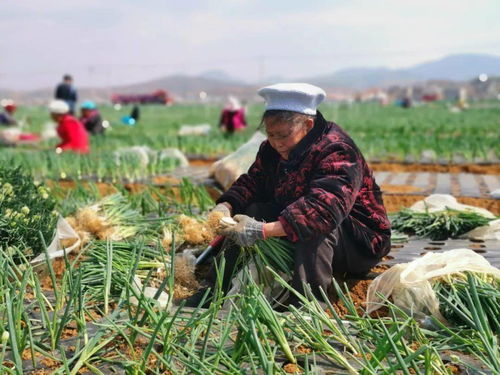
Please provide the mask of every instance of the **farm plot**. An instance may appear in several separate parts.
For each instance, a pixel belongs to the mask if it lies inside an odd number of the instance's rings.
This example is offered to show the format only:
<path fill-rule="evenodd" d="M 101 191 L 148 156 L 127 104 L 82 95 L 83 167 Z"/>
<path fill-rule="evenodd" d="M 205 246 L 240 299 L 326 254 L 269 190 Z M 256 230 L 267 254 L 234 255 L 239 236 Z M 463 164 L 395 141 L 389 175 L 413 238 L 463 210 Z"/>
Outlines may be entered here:
<path fill-rule="evenodd" d="M 98 187 L 92 183 L 76 184 L 69 191 L 58 187 L 51 190 L 42 183 L 34 184 L 31 178 L 18 170 L 4 169 L 2 177 L 2 225 L 12 238 L 23 235 L 28 239 L 0 247 L 3 274 L 0 281 L 1 372 L 11 374 L 30 374 L 127 373 L 142 374 L 331 373 L 369 374 L 386 373 L 495 373 L 500 371 L 497 337 L 499 330 L 498 315 L 500 300 L 498 279 L 490 275 L 469 273 L 459 274 L 456 281 L 438 281 L 433 286 L 440 299 L 444 322 L 428 313 L 423 316 L 412 315 L 387 299 L 384 308 L 368 315 L 363 304 L 371 280 L 339 280 L 332 285 L 330 304 L 321 302 L 308 292 L 297 296 L 303 303 L 279 313 L 246 271 L 242 272 L 243 287 L 232 297 L 223 297 L 220 292 L 220 283 L 208 308 L 186 309 L 181 299 L 194 293 L 203 281 L 203 269 L 194 270 L 188 254 L 202 250 L 214 235 L 212 225 L 208 225 L 206 212 L 214 204 L 205 190 L 184 181 L 178 191 L 147 187 L 139 193 L 120 188 L 108 197 L 102 197 Z M 47 258 L 51 236 L 47 233 L 56 229 L 56 221 L 44 222 L 46 232 L 30 233 L 22 221 L 36 215 L 51 217 L 54 208 L 65 217 L 78 236 L 60 240 L 63 246 L 74 251 L 50 262 Z M 286 274 L 286 257 L 286 243 L 262 243 L 245 253 L 261 265 L 257 268 L 292 294 L 284 278 Z M 10 190 L 6 184 L 14 179 L 24 186 L 27 199 Z M 377 274 L 388 267 L 381 266 L 373 270 Z M 31 242 L 38 236 L 41 246 Z M 51 204 L 41 206 L 40 199 Z M 41 260 L 32 262 L 40 254 Z"/>

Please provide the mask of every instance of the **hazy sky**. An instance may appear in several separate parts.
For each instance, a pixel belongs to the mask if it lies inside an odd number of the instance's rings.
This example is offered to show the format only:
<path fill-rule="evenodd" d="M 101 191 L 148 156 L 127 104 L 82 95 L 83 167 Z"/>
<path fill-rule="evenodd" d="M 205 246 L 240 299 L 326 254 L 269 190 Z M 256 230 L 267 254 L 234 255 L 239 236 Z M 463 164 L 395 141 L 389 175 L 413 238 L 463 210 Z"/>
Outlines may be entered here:
<path fill-rule="evenodd" d="M 0 11 L 0 88 L 19 88 L 26 89 L 53 86 L 65 72 L 73 73 L 77 86 L 105 86 L 114 84 L 131 83 L 175 73 L 195 74 L 210 70 L 222 70 L 237 78 L 252 82 L 271 76 L 294 78 L 313 76 L 351 67 L 372 66 L 404 67 L 450 54 L 469 52 L 500 54 L 500 0 L 285 0 L 281 1 L 263 0 L 164 1 L 156 0 L 2 0 Z"/>

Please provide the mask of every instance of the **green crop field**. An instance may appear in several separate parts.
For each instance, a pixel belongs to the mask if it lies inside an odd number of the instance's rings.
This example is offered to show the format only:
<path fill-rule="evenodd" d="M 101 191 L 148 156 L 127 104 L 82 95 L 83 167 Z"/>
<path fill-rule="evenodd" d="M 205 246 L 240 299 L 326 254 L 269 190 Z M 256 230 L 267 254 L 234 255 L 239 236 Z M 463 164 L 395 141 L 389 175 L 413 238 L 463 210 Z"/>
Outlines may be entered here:
<path fill-rule="evenodd" d="M 475 103 L 469 110 L 454 114 L 449 109 L 449 103 L 435 103 L 407 109 L 392 106 L 382 107 L 375 104 L 359 104 L 347 105 L 327 103 L 322 105 L 321 109 L 325 117 L 338 123 L 350 133 L 369 161 L 439 162 L 443 163 L 486 162 L 498 162 L 500 147 L 498 140 L 500 125 L 500 102 Z M 118 111 L 110 106 L 102 106 L 101 111 L 104 118 L 111 122 L 112 127 L 105 136 L 92 138 L 92 153 L 88 156 L 64 155 L 58 157 L 52 152 L 57 139 L 43 142 L 34 150 L 30 145 L 11 149 L 3 148 L 0 160 L 11 165 L 21 165 L 39 177 L 71 176 L 78 177 L 91 175 L 101 177 L 131 177 L 141 175 L 137 171 L 139 167 L 133 163 L 116 169 L 113 151 L 124 146 L 144 145 L 156 150 L 174 147 L 189 155 L 216 157 L 233 151 L 244 142 L 258 129 L 263 106 L 258 104 L 249 106 L 247 117 L 250 125 L 248 129 L 230 138 L 225 137 L 217 128 L 220 105 L 194 105 L 180 104 L 169 107 L 159 106 L 142 106 L 140 122 L 134 126 L 123 125 L 120 119 L 131 111 L 127 106 Z M 46 109 L 42 107 L 20 107 L 17 118 L 27 120 L 25 131 L 40 132 L 49 119 Z M 194 124 L 209 123 L 213 128 L 210 136 L 196 136 L 178 137 L 177 132 L 183 124 Z M 176 164 L 164 162 L 150 167 L 146 174 L 160 174 L 170 171 Z"/>
<path fill-rule="evenodd" d="M 276 271 L 288 279 L 291 275 L 290 243 L 281 239 L 262 241 L 242 252 L 241 290 L 229 297 L 221 294 L 220 279 L 208 308 L 185 309 L 182 300 L 197 291 L 204 278 L 191 262 L 217 234 L 207 215 L 214 203 L 204 186 L 196 186 L 185 178 L 174 186 L 126 185 L 144 188 L 128 190 L 121 180 L 136 181 L 167 173 L 177 166 L 173 159 L 160 157 L 163 149 L 173 147 L 196 157 L 215 157 L 232 152 L 257 130 L 263 107 L 255 104 L 248 109 L 249 129 L 228 139 L 217 130 L 219 105 L 143 106 L 140 122 L 134 126 L 121 125 L 120 118 L 131 110 L 102 107 L 103 117 L 113 125 L 105 136 L 92 138 L 91 154 L 54 153 L 56 138 L 37 145 L 3 148 L 0 154 L 0 258 L 0 374 L 98 374 L 109 373 L 144 374 L 317 374 L 319 366 L 334 373 L 363 374 L 449 374 L 457 372 L 499 373 L 498 343 L 500 300 L 498 276 L 475 273 L 461 273 L 433 282 L 443 317 L 425 310 L 421 317 L 388 300 L 383 310 L 369 316 L 364 306 L 368 285 L 367 280 L 351 280 L 346 284 L 333 282 L 337 298 L 324 305 L 307 288 L 305 295 L 297 295 L 303 305 L 299 308 L 290 305 L 285 313 L 275 310 L 262 287 L 280 287 L 295 293 Z M 466 112 L 451 113 L 444 102 L 415 108 L 380 107 L 374 104 L 322 105 L 325 118 L 335 120 L 351 134 L 369 160 L 459 162 L 498 162 L 499 151 L 500 105 L 492 103 L 479 103 Z M 488 220 L 467 215 L 443 217 L 411 216 L 404 212 L 395 221 L 399 228 L 435 238 L 449 237 L 451 230 L 485 224 Z M 25 132 L 43 132 L 49 116 L 43 107 L 26 107 L 20 109 L 18 118 L 26 120 Z M 118 159 L 114 151 L 128 146 L 146 146 L 153 150 L 147 164 L 133 155 Z M 177 137 L 181 125 L 208 123 L 214 128 L 209 136 Z M 55 235 L 59 239 L 56 248 L 73 251 L 52 261 L 43 256 Z M 246 266 L 252 260 L 260 282 L 254 282 Z M 83 181 L 64 183 L 43 180 L 63 178 Z M 119 182 L 111 185 L 85 181 L 89 180 Z"/>

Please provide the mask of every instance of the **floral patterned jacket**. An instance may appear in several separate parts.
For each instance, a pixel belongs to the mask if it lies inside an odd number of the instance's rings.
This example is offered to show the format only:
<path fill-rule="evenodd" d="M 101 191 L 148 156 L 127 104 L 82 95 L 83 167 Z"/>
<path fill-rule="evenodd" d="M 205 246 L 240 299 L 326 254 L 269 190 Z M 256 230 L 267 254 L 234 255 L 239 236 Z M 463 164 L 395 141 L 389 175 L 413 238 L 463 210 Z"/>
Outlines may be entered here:
<path fill-rule="evenodd" d="M 228 191 L 219 198 L 217 203 L 228 202 L 232 205 L 234 213 L 242 213 L 252 202 L 274 202 L 283 208 L 279 220 L 282 224 L 289 240 L 293 242 L 305 241 L 319 234 L 329 234 L 348 218 L 355 243 L 365 245 L 363 250 L 377 256 L 385 255 L 390 249 L 390 225 L 383 202 L 380 189 L 375 181 L 372 173 L 360 151 L 346 132 L 335 123 L 326 121 L 319 111 L 314 126 L 292 151 L 288 160 L 284 160 L 271 146 L 268 141 L 264 141 L 260 147 L 255 161 L 246 174 L 241 175 Z"/>

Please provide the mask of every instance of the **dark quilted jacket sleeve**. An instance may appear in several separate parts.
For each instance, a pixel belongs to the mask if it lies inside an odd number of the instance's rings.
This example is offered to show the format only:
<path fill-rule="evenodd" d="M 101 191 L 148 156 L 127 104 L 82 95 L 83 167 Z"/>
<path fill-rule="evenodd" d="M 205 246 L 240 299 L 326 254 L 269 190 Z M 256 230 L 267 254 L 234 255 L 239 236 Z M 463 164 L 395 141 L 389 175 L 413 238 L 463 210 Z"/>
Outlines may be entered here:
<path fill-rule="evenodd" d="M 362 183 L 362 166 L 359 153 L 345 143 L 332 143 L 321 152 L 322 157 L 313 173 L 308 192 L 290 205 L 282 212 L 279 218 L 289 239 L 294 242 L 308 240 L 319 233 L 324 234 L 331 233 L 348 215 L 354 204 Z"/>
<path fill-rule="evenodd" d="M 230 203 L 233 208 L 233 214 L 242 213 L 256 199 L 258 192 L 263 190 L 263 178 L 262 155 L 262 151 L 266 143 L 266 141 L 261 144 L 261 145 L 256 157 L 256 159 L 249 169 L 247 173 L 241 175 L 233 184 L 217 201 L 217 203 L 226 202 Z"/>

